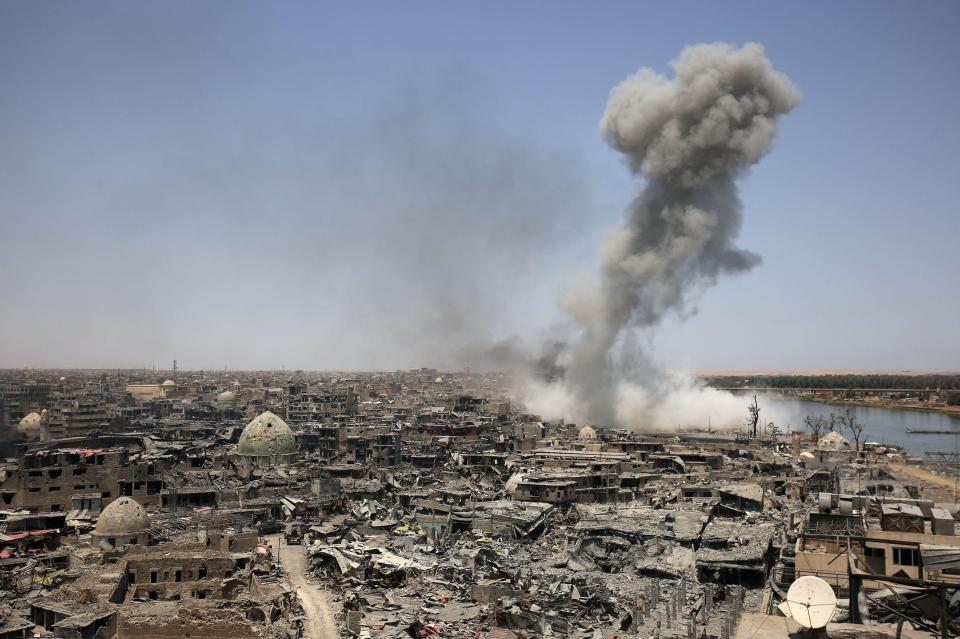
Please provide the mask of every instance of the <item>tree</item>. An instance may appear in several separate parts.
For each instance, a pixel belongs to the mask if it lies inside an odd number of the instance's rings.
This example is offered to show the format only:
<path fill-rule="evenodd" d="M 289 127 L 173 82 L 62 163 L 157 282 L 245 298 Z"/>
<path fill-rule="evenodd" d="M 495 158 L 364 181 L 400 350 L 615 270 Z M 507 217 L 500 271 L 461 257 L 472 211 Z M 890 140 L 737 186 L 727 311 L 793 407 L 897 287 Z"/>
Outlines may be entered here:
<path fill-rule="evenodd" d="M 753 398 L 753 404 L 748 405 L 749 415 L 746 424 L 749 430 L 751 437 L 756 438 L 758 434 L 757 430 L 759 419 L 760 410 L 758 406 L 756 394 Z"/>
<path fill-rule="evenodd" d="M 838 418 L 838 422 L 850 432 L 855 441 L 855 448 L 858 452 L 860 449 L 860 441 L 864 427 L 862 423 L 858 422 L 853 409 L 847 408 Z"/>
<path fill-rule="evenodd" d="M 840 424 L 839 421 L 839 416 L 832 412 L 829 415 L 829 419 L 827 425 L 830 432 L 835 432 Z"/>
<path fill-rule="evenodd" d="M 810 430 L 813 436 L 815 442 L 818 442 L 822 433 L 827 426 L 827 419 L 822 415 L 810 416 L 809 414 L 804 420 L 807 426 Z"/>
<path fill-rule="evenodd" d="M 772 440 L 776 441 L 783 432 L 774 422 L 769 422 L 766 429 Z"/>

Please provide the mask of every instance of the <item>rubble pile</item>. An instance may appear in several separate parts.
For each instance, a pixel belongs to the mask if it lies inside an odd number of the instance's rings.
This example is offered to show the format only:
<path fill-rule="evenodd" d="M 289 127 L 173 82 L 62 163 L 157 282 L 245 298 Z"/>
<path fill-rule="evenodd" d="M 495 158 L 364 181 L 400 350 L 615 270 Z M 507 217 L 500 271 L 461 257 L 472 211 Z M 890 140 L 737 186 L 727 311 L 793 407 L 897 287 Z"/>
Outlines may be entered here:
<path fill-rule="evenodd" d="M 16 445 L 0 468 L 0 603 L 4 636 L 168 637 L 190 632 L 214 638 L 355 636 L 370 639 L 401 637 L 524 637 L 733 639 L 747 618 L 751 628 L 773 628 L 763 620 L 785 614 L 779 606 L 795 578 L 811 575 L 826 579 L 842 602 L 834 618 L 877 628 L 902 618 L 918 631 L 938 631 L 937 601 L 960 614 L 960 596 L 951 584 L 960 572 L 960 543 L 955 543 L 957 509 L 927 496 L 929 487 L 905 476 L 890 461 L 904 458 L 889 445 L 853 450 L 796 433 L 757 440 L 742 433 L 691 432 L 662 436 L 542 420 L 511 405 L 502 377 L 424 371 L 349 376 L 236 374 L 236 379 L 101 382 L 103 400 L 85 400 L 83 377 L 66 381 L 20 405 L 44 437 Z M 865 605 L 849 609 L 850 592 L 859 592 Z"/>

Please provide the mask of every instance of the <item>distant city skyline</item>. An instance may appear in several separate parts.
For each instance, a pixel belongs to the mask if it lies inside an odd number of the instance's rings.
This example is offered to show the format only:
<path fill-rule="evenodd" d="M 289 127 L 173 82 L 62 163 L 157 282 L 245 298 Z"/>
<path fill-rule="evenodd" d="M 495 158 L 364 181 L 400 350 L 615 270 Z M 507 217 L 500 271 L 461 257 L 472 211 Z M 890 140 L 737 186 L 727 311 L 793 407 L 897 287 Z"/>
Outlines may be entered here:
<path fill-rule="evenodd" d="M 936 375 L 954 375 L 960 373 L 958 370 L 895 370 L 873 369 L 722 369 L 700 370 L 679 369 L 671 372 L 680 372 L 702 377 L 717 376 L 765 376 L 778 375 L 791 376 L 820 375 L 900 375 L 913 376 Z M 416 370 L 433 370 L 443 374 L 494 374 L 508 371 L 477 371 L 469 368 L 459 369 L 442 369 L 428 366 L 422 367 L 412 366 L 407 368 L 381 369 L 352 369 L 266 368 L 254 369 L 203 367 L 178 369 L 178 374 L 194 374 L 203 373 L 211 376 L 234 373 L 276 373 L 289 372 L 345 374 L 405 372 Z M 172 373 L 172 369 L 158 366 L 134 367 L 61 367 L 16 366 L 0 368 L 0 370 L 17 371 L 93 371 L 130 373 L 140 371 L 160 375 Z"/>
<path fill-rule="evenodd" d="M 488 3 L 472 6 L 425 2 L 377 8 L 299 3 L 6 3 L 0 4 L 0 282 L 0 368 L 168 368 L 175 356 L 184 370 L 388 370 L 427 366 L 459 371 L 477 349 L 516 337 L 532 347 L 563 332 L 567 321 L 556 302 L 572 284 L 595 270 L 600 239 L 616 225 L 639 185 L 597 133 L 609 89 L 642 66 L 670 75 L 668 64 L 686 46 L 702 42 L 762 43 L 770 60 L 799 86 L 804 100 L 782 123 L 777 147 L 741 183 L 745 222 L 737 244 L 763 256 L 762 266 L 703 291 L 695 313 L 638 337 L 667 368 L 700 371 L 957 371 L 960 367 L 957 289 L 960 185 L 953 175 L 956 167 L 960 5 L 954 3 L 816 2 L 793 6 L 756 3 Z"/>

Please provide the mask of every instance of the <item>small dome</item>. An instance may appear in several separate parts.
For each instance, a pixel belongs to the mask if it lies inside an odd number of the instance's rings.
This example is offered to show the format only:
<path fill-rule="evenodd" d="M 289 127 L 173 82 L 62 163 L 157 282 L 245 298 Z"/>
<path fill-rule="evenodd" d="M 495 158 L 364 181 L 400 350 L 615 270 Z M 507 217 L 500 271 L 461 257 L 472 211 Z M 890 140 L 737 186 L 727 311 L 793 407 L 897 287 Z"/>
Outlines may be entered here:
<path fill-rule="evenodd" d="M 17 429 L 21 434 L 30 435 L 37 433 L 41 428 L 42 420 L 41 415 L 35 412 L 31 412 L 20 420 Z"/>
<path fill-rule="evenodd" d="M 135 500 L 128 497 L 120 497 L 104 508 L 98 518 L 94 533 L 99 536 L 106 537 L 128 537 L 144 531 L 148 526 L 150 522 L 149 516 L 144 507 Z"/>
<path fill-rule="evenodd" d="M 237 450 L 240 455 L 251 456 L 262 456 L 287 455 L 296 453 L 296 441 L 293 432 L 283 420 L 271 412 L 267 411 L 254 418 L 245 428 L 240 437 Z"/>
<path fill-rule="evenodd" d="M 849 440 L 837 432 L 833 431 L 828 433 L 820 438 L 817 443 L 817 449 L 828 451 L 839 451 L 849 449 L 851 445 Z"/>
<path fill-rule="evenodd" d="M 176 387 L 176 383 L 172 380 L 168 379 L 162 383 L 162 386 L 167 388 Z"/>
<path fill-rule="evenodd" d="M 597 434 L 594 428 L 588 426 L 584 426 L 579 432 L 578 438 L 582 440 L 593 440 L 597 439 Z"/>
<path fill-rule="evenodd" d="M 235 402 L 237 398 L 235 394 L 231 391 L 224 391 L 217 396 L 217 401 L 220 403 L 226 403 Z"/>

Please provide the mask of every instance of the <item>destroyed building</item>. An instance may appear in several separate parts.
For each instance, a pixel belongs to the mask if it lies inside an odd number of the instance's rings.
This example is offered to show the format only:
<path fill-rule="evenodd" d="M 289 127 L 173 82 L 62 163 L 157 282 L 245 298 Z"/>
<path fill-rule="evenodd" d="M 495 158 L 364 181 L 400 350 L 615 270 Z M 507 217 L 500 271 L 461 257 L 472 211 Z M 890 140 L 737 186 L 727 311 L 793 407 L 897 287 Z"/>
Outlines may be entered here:
<path fill-rule="evenodd" d="M 336 634 L 369 638 L 445 636 L 506 637 L 680 637 L 732 639 L 740 628 L 764 627 L 795 578 L 811 574 L 829 581 L 842 603 L 855 594 L 863 603 L 853 612 L 845 605 L 837 618 L 869 620 L 877 630 L 896 617 L 918 631 L 939 629 L 938 588 L 950 602 L 960 578 L 956 511 L 886 465 L 905 456 L 889 447 L 851 452 L 835 437 L 825 446 L 797 435 L 759 442 L 731 433 L 695 433 L 660 436 L 548 421 L 512 408 L 502 377 L 415 371 L 361 375 L 237 373 L 175 381 L 170 375 L 98 374 L 95 385 L 81 375 L 62 381 L 35 376 L 35 383 L 49 391 L 31 395 L 21 437 L 0 471 L 0 606 L 7 606 L 1 630 L 10 636 L 109 637 L 173 637 L 188 633 L 216 637 L 296 637 L 313 623 L 303 598 L 318 592 Z M 46 431 L 44 418 L 79 398 L 95 398 L 90 427 Z M 153 384 L 158 395 L 137 390 Z"/>

